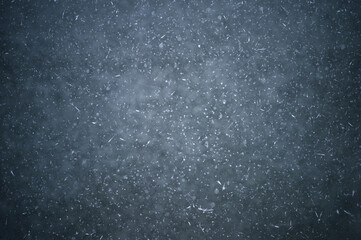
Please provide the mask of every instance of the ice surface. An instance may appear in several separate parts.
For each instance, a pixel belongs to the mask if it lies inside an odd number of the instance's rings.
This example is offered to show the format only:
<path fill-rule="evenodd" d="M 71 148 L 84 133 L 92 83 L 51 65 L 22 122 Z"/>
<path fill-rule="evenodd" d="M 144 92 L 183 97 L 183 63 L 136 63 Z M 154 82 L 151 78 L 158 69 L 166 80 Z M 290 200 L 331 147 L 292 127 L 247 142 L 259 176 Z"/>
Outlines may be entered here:
<path fill-rule="evenodd" d="M 339 1 L 239 1 L 233 0 L 221 1 L 96 1 L 0 1 L 1 45 L 1 90 L 0 101 L 1 123 L 1 178 L 0 239 L 358 239 L 360 235 L 361 151 L 360 141 L 361 71 L 361 22 L 361 6 L 357 0 Z"/>

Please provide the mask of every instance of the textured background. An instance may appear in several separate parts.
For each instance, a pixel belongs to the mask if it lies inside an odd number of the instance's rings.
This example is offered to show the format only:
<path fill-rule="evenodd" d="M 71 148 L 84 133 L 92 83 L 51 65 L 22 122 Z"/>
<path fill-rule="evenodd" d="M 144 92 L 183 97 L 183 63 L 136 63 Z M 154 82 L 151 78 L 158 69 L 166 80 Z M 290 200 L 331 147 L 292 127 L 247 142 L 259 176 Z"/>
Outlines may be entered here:
<path fill-rule="evenodd" d="M 70 1 L 2 0 L 0 4 L 1 83 L 0 102 L 1 125 L 0 160 L 0 239 L 314 239 L 358 239 L 361 235 L 361 61 L 361 6 L 357 0 L 338 1 Z"/>

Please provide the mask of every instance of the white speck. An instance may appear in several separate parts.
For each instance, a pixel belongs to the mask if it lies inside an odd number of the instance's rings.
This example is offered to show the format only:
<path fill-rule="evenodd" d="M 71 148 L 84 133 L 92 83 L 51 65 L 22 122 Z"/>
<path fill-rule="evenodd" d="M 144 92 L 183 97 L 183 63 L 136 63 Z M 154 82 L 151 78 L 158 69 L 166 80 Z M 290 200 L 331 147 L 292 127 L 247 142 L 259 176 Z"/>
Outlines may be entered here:
<path fill-rule="evenodd" d="M 226 188 L 224 184 L 222 187 L 222 191 L 224 191 Z"/>
<path fill-rule="evenodd" d="M 75 19 L 76 20 L 78 20 L 79 15 L 77 15 Z"/>
<path fill-rule="evenodd" d="M 296 118 L 292 113 L 291 115 L 292 117 L 296 119 Z"/>
<path fill-rule="evenodd" d="M 202 232 L 204 232 L 205 228 L 201 228 L 203 227 L 199 224 L 199 226 Z"/>
<path fill-rule="evenodd" d="M 126 141 L 122 138 L 118 138 L 122 141 Z"/>
<path fill-rule="evenodd" d="M 138 109 L 134 110 L 139 113 L 140 111 L 141 110 L 136 110 Z"/>
<path fill-rule="evenodd" d="M 116 77 L 120 77 L 122 75 L 118 74 L 116 75 L 114 76 Z"/>
<path fill-rule="evenodd" d="M 13 176 L 15 176 L 15 175 L 11 169 L 10 171 Z"/>
<path fill-rule="evenodd" d="M 98 122 L 90 122 L 94 125 Z"/>
<path fill-rule="evenodd" d="M 325 156 L 325 154 L 321 153 L 316 153 L 316 155 L 323 156 Z"/>
<path fill-rule="evenodd" d="M 262 14 L 264 13 L 264 11 L 263 7 L 261 7 L 259 8 Z"/>
<path fill-rule="evenodd" d="M 339 214 L 339 210 L 337 208 L 336 213 Z"/>
<path fill-rule="evenodd" d="M 354 196 L 355 192 L 355 190 L 352 190 L 352 198 Z"/>
<path fill-rule="evenodd" d="M 163 42 L 162 44 L 161 42 L 159 45 L 160 48 L 163 48 L 164 46 Z"/>
<path fill-rule="evenodd" d="M 108 58 L 109 54 L 111 51 L 111 49 L 109 47 L 107 54 L 105 58 L 106 60 Z"/>

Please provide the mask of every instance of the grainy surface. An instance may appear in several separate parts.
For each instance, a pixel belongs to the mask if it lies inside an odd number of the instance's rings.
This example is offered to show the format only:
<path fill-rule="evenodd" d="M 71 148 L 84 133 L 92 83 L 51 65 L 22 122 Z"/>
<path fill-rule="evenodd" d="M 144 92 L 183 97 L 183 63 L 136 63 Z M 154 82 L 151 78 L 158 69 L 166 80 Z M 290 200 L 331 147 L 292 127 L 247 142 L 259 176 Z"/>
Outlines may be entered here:
<path fill-rule="evenodd" d="M 358 1 L 115 1 L 8 1 L 2 0 L 0 4 L 1 83 L 0 102 L 1 125 L 0 160 L 0 239 L 361 239 L 361 146 L 360 142 L 361 78 L 361 9 Z"/>

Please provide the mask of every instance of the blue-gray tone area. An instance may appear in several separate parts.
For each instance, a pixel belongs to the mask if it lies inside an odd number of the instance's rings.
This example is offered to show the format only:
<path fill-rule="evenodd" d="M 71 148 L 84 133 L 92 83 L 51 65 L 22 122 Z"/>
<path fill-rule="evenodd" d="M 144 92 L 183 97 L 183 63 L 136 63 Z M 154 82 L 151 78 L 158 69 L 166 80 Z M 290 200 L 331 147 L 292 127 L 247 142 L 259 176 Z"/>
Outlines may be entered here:
<path fill-rule="evenodd" d="M 0 239 L 111 239 L 336 239 L 361 239 L 361 3 L 357 0 L 244 0 L 196 0 L 152 1 L 120 0 L 0 0 Z"/>

